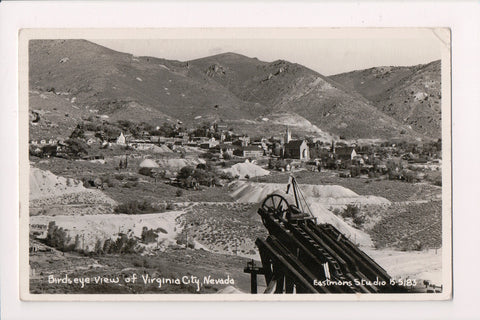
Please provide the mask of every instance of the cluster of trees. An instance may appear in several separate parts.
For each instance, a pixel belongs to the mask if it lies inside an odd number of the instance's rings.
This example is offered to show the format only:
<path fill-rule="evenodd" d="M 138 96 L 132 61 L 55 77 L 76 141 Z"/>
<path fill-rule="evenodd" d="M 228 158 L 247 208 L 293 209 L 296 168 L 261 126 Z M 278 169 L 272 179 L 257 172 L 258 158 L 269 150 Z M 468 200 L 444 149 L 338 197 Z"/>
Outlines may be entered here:
<path fill-rule="evenodd" d="M 274 158 L 270 158 L 268 164 L 268 168 L 271 169 L 276 169 L 285 168 L 285 167 L 288 162 L 284 159 L 279 159 L 281 158 L 276 159 Z"/>
<path fill-rule="evenodd" d="M 95 132 L 95 137 L 99 138 L 99 139 L 108 141 L 116 139 L 121 133 L 121 129 L 119 126 L 111 124 L 104 120 L 102 123 L 90 121 L 86 121 L 78 124 L 72 132 L 70 136 L 71 139 L 85 139 L 85 132 Z"/>
<path fill-rule="evenodd" d="M 142 230 L 141 238 L 142 242 L 147 244 L 150 243 L 156 242 L 158 238 L 158 232 L 160 232 L 165 234 L 168 232 L 162 228 L 152 229 L 146 228 L 148 227 L 143 227 Z"/>
<path fill-rule="evenodd" d="M 193 130 L 193 132 L 189 135 L 192 137 L 204 137 L 220 139 L 222 131 L 225 136 L 225 141 L 232 141 L 234 136 L 230 133 L 233 131 L 233 128 L 229 128 L 228 130 L 220 130 L 217 125 L 218 124 L 211 124 L 207 122 L 203 122 L 203 123 Z"/>
<path fill-rule="evenodd" d="M 195 168 L 190 166 L 186 166 L 180 169 L 177 175 L 177 179 L 181 187 L 186 188 L 191 188 L 196 189 L 200 185 L 211 187 L 214 186 L 219 185 L 219 179 L 220 175 L 216 170 L 209 165 L 205 164 L 200 164 Z"/>
<path fill-rule="evenodd" d="M 140 253 L 145 249 L 139 245 L 139 242 L 146 244 L 157 241 L 159 232 L 163 233 L 167 233 L 167 231 L 161 228 L 153 229 L 149 229 L 143 226 L 141 238 L 136 237 L 132 234 L 118 233 L 118 237 L 116 240 L 108 239 L 103 242 L 101 239 L 97 239 L 93 251 L 89 254 L 112 254 L 135 253 Z M 66 230 L 61 227 L 58 227 L 54 221 L 51 221 L 48 226 L 47 233 L 47 237 L 43 240 L 45 244 L 64 252 L 76 251 L 85 253 L 80 235 L 76 234 L 74 242 L 68 234 Z"/>
<path fill-rule="evenodd" d="M 118 233 L 119 237 L 115 240 L 109 239 L 105 240 L 102 247 L 101 240 L 97 240 L 94 250 L 94 253 L 99 254 L 108 254 L 131 253 L 136 253 L 141 251 L 138 246 L 138 239 L 131 237 L 124 233 Z"/>
<path fill-rule="evenodd" d="M 59 250 L 63 252 L 69 251 L 73 251 L 75 248 L 75 243 L 70 244 L 71 238 L 66 231 L 62 228 L 57 226 L 55 222 L 53 221 L 48 223 L 47 236 L 44 241 L 46 244 Z"/>
<path fill-rule="evenodd" d="M 128 132 L 137 138 L 141 138 L 145 132 L 152 136 L 175 137 L 180 133 L 185 131 L 185 129 L 175 124 L 169 122 L 165 122 L 160 126 L 154 126 L 145 122 L 135 123 L 131 121 L 125 120 L 117 120 L 117 126 L 124 132 Z"/>
<path fill-rule="evenodd" d="M 59 151 L 57 145 L 45 145 L 41 147 L 39 151 L 38 151 L 36 146 L 29 146 L 29 155 L 45 158 L 43 157 L 62 157 L 69 158 L 67 157 L 77 158 L 88 154 L 89 146 L 85 142 L 85 141 L 79 138 L 69 138 L 64 143 L 63 149 Z"/>
<path fill-rule="evenodd" d="M 343 211 L 336 209 L 333 212 L 338 215 L 345 219 L 347 218 L 352 219 L 352 221 L 357 227 L 361 227 L 364 223 L 365 222 L 365 218 L 362 214 L 361 216 L 360 208 L 356 205 L 348 204 Z"/>
<path fill-rule="evenodd" d="M 91 121 L 85 121 L 78 124 L 69 137 L 72 139 L 85 139 L 85 132 L 95 132 L 95 137 L 107 141 L 112 141 L 119 137 L 121 132 L 130 134 L 136 138 L 141 138 L 144 134 L 146 132 L 151 135 L 156 135 L 168 137 L 173 137 L 179 133 L 182 129 L 178 128 L 173 124 L 166 122 L 161 125 L 158 129 L 152 125 L 145 122 L 138 123 L 127 120 L 119 120 L 113 124 L 106 121 L 96 122 L 91 119 Z"/>
<path fill-rule="evenodd" d="M 163 211 L 160 207 L 153 204 L 152 203 L 145 200 L 144 201 L 134 200 L 135 201 L 130 201 L 119 205 L 113 210 L 117 213 L 130 214 L 136 215 L 134 214 L 142 214 L 158 212 Z"/>

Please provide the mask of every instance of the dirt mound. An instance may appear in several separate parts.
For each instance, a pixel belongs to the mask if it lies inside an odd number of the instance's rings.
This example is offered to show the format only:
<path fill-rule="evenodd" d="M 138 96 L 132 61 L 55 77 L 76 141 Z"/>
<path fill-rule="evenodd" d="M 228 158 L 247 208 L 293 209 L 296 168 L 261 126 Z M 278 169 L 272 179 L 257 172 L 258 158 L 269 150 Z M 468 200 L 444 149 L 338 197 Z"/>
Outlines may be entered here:
<path fill-rule="evenodd" d="M 140 168 L 158 168 L 159 166 L 156 162 L 151 159 L 145 159 L 139 164 Z"/>
<path fill-rule="evenodd" d="M 386 270 L 391 277 L 396 278 L 410 278 L 420 280 L 429 280 L 434 284 L 438 285 L 442 284 L 442 250 L 430 250 L 407 252 L 397 251 L 388 249 L 380 250 L 367 249 L 366 253 L 370 256 Z"/>
<path fill-rule="evenodd" d="M 74 179 L 57 176 L 51 172 L 32 167 L 30 169 L 29 184 L 30 188 L 29 193 L 30 216 L 35 215 L 44 214 L 51 215 L 55 214 L 72 215 L 89 214 L 111 213 L 116 202 L 101 191 L 96 189 L 88 189 L 83 186 L 82 182 Z"/>
<path fill-rule="evenodd" d="M 232 174 L 232 176 L 237 176 L 237 175 L 241 178 L 245 178 L 246 176 L 250 177 L 263 176 L 270 174 L 270 172 L 253 163 L 247 161 L 243 163 L 238 163 L 234 165 L 230 168 L 222 170 L 224 171 L 224 172 Z"/>
<path fill-rule="evenodd" d="M 156 146 L 158 145 L 153 145 L 151 148 L 152 151 L 156 153 L 173 153 L 173 152 L 168 146 L 164 145 Z"/>
<path fill-rule="evenodd" d="M 390 202 L 384 198 L 372 196 L 361 196 L 357 194 L 349 189 L 335 185 L 300 185 L 300 188 L 308 203 L 313 215 L 317 217 L 319 223 L 328 223 L 333 225 L 343 233 L 350 240 L 363 246 L 371 246 L 372 242 L 369 235 L 362 231 L 354 228 L 332 212 L 327 208 L 334 207 L 342 207 L 348 204 L 364 205 L 365 204 L 390 204 Z M 258 183 L 242 181 L 238 181 L 231 184 L 232 191 L 230 195 L 238 202 L 255 203 L 261 202 L 270 194 L 274 193 L 279 194 L 285 197 L 289 203 L 295 203 L 291 194 L 286 194 L 286 184 L 264 183 Z"/>
<path fill-rule="evenodd" d="M 319 223 L 327 223 L 332 225 L 344 234 L 347 238 L 353 242 L 365 247 L 372 247 L 373 243 L 368 234 L 360 230 L 354 228 L 348 224 L 343 220 L 339 217 L 334 214 L 322 205 L 317 203 L 312 203 L 314 204 L 309 204 L 312 214 L 317 218 Z"/>
<path fill-rule="evenodd" d="M 87 190 L 83 185 L 81 181 L 76 180 L 68 178 L 60 177 L 55 175 L 49 171 L 44 171 L 37 168 L 31 167 L 30 170 L 29 183 L 30 187 L 29 194 L 30 200 L 50 197 L 73 193 L 83 192 Z"/>
<path fill-rule="evenodd" d="M 119 232 L 132 235 L 141 238 L 143 227 L 154 230 L 159 229 L 157 242 L 159 246 L 166 246 L 174 242 L 177 234 L 181 231 L 181 227 L 177 223 L 177 218 L 185 212 L 181 211 L 172 211 L 170 212 L 137 215 L 113 214 L 74 216 L 61 215 L 53 216 L 35 216 L 30 218 L 30 224 L 48 225 L 50 221 L 54 221 L 57 226 L 65 229 L 71 238 L 71 243 L 75 243 L 75 236 L 80 234 L 81 240 L 81 244 L 86 251 L 93 251 L 98 240 L 103 243 L 106 239 L 116 238 Z"/>
<path fill-rule="evenodd" d="M 309 203 L 314 203 L 332 206 L 341 206 L 349 204 L 355 204 L 359 205 L 364 204 L 390 204 L 390 201 L 382 197 L 370 196 L 361 196 L 351 190 L 341 186 L 335 185 L 300 185 L 300 188 L 305 197 L 309 199 Z M 279 190 L 285 190 L 280 192 L 284 193 L 286 192 L 286 184 L 266 183 L 259 183 L 242 181 L 238 181 L 231 184 L 232 191 L 231 196 L 238 202 L 249 202 L 258 203 L 262 201 L 266 196 Z"/>

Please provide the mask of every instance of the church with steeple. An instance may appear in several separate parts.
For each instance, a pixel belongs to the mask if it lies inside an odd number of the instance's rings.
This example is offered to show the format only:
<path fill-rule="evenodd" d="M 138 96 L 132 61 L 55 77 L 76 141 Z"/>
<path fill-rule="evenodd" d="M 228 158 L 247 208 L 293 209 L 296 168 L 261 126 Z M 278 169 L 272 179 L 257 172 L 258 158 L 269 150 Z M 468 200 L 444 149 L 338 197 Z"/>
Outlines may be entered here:
<path fill-rule="evenodd" d="M 309 147 L 306 140 L 292 140 L 291 129 L 287 126 L 284 138 L 283 151 L 283 157 L 285 158 L 298 159 L 304 161 L 308 161 L 310 157 Z"/>
<path fill-rule="evenodd" d="M 284 139 L 284 143 L 287 144 L 292 140 L 291 137 L 291 132 L 289 127 L 287 126 Z"/>

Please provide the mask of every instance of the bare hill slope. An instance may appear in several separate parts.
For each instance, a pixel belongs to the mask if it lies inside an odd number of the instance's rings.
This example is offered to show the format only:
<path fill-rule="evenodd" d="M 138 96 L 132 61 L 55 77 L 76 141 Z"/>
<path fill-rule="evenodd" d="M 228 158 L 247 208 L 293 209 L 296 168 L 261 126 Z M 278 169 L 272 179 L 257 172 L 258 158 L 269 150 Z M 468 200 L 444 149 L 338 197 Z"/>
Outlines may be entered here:
<path fill-rule="evenodd" d="M 277 114 L 289 114 L 303 123 L 309 122 L 312 126 L 304 130 L 326 136 L 330 133 L 347 138 L 388 138 L 393 137 L 416 138 L 420 135 L 374 107 L 368 100 L 355 93 L 351 94 L 344 87 L 304 66 L 280 60 L 269 63 L 233 53 L 227 53 L 186 62 L 182 62 L 149 57 L 136 57 L 129 54 L 117 52 L 84 40 L 32 40 L 30 44 L 30 90 L 33 104 L 30 109 L 43 109 L 59 116 L 51 118 L 57 123 L 69 117 L 71 113 L 75 115 L 74 119 L 69 119 L 68 129 L 80 118 L 93 116 L 114 120 L 125 119 L 137 122 L 145 121 L 152 124 L 180 120 L 190 125 L 208 121 L 225 121 L 240 132 L 278 133 L 285 131 L 281 121 L 269 124 L 267 118 L 278 118 Z M 47 93 L 58 96 L 55 109 L 38 97 Z"/>
<path fill-rule="evenodd" d="M 131 55 L 114 51 L 84 40 L 39 40 L 30 42 L 30 90 L 35 90 L 40 92 L 49 91 L 65 93 L 70 99 L 74 98 L 75 104 L 90 113 L 107 115 L 111 118 L 120 118 L 141 121 L 162 122 L 168 119 L 179 119 L 192 122 L 197 115 L 206 118 L 251 118 L 247 111 L 246 103 L 233 96 L 228 90 L 209 79 L 189 76 L 189 63 L 146 57 L 135 57 Z"/>
<path fill-rule="evenodd" d="M 409 125 L 416 131 L 432 138 L 437 139 L 441 137 L 441 62 L 437 60 L 427 64 L 408 67 L 380 67 L 350 72 L 329 77 L 346 88 L 356 91 L 369 100 L 381 111 L 391 116 L 405 125 Z"/>
<path fill-rule="evenodd" d="M 321 129 L 347 138 L 362 137 L 377 137 L 385 138 L 403 135 L 411 138 L 417 136 L 415 132 L 372 106 L 368 100 L 359 95 L 351 94 L 340 85 L 318 73 L 301 65 L 282 60 L 278 60 L 270 63 L 262 62 L 256 59 L 230 53 L 228 53 L 191 61 L 191 64 L 228 89 L 241 99 L 261 105 L 267 106 L 267 118 L 278 112 L 287 112 L 296 113 Z"/>

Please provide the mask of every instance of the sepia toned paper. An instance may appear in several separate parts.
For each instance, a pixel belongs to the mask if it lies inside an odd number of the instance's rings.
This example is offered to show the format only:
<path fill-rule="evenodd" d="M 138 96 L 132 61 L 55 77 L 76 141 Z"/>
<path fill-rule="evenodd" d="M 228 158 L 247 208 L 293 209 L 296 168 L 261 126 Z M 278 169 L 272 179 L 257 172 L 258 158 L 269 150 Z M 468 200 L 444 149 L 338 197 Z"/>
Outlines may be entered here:
<path fill-rule="evenodd" d="M 22 300 L 132 300 L 443 300 L 451 298 L 451 206 L 450 33 L 448 29 L 342 29 L 277 29 L 23 29 L 19 38 L 20 120 L 20 280 Z M 279 209 L 273 200 L 273 207 L 264 199 L 283 199 L 300 210 L 284 205 L 271 216 L 286 232 L 267 229 L 258 209 Z M 289 229 L 313 230 L 312 222 L 323 226 L 319 234 L 308 238 Z M 260 257 L 260 251 L 271 252 L 259 243 L 270 243 L 281 256 Z M 267 258 L 271 257 L 272 280 L 264 275 Z M 251 273 L 257 272 L 256 294 L 251 294 Z M 327 288 L 328 293 L 306 291 Z M 308 248 L 310 239 L 317 243 Z M 284 294 L 261 294 L 266 291 Z"/>

